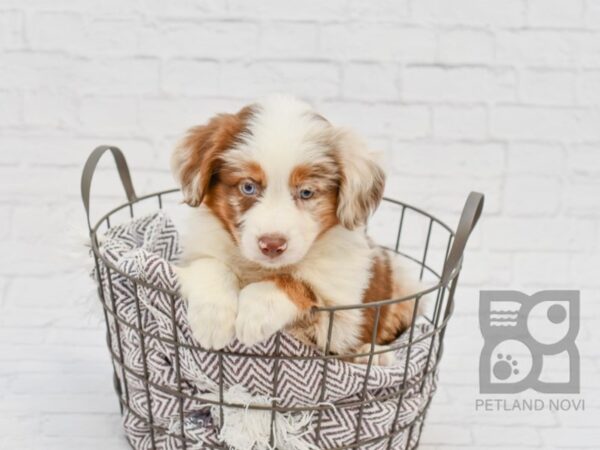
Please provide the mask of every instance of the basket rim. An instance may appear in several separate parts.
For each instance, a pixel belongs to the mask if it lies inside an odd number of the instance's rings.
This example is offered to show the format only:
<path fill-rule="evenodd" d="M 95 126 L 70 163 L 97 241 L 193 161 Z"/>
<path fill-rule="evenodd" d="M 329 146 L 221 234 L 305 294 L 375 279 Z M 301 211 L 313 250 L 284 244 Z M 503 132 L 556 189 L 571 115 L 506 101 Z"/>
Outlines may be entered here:
<path fill-rule="evenodd" d="M 157 197 L 159 205 L 158 211 L 162 210 L 162 197 L 168 195 L 180 192 L 180 188 L 172 188 L 140 196 L 119 205 L 102 215 L 90 229 L 91 248 L 94 254 L 109 268 L 129 280 L 141 286 L 159 291 L 170 296 L 182 296 L 179 291 L 160 287 L 125 272 L 117 267 L 100 252 L 100 245 L 98 239 L 98 233 L 101 227 L 113 214 L 126 208 L 130 208 L 130 215 L 133 220 L 133 205 L 146 200 Z M 461 269 L 463 254 L 451 274 L 444 280 L 442 276 L 422 261 L 396 249 L 385 246 L 380 247 L 412 260 L 433 275 L 438 278 L 438 282 L 418 291 L 402 297 L 385 299 L 367 303 L 359 303 L 343 305 L 314 307 L 312 312 L 327 312 L 332 313 L 337 311 L 357 309 L 378 308 L 424 297 L 428 294 L 443 288 L 447 288 L 458 275 Z M 431 226 L 434 222 L 443 228 L 449 233 L 446 254 L 447 255 L 456 232 L 437 217 L 419 208 L 398 200 L 387 197 L 383 197 L 382 201 L 402 207 L 402 211 L 408 209 L 428 218 Z M 447 262 L 447 257 L 444 262 L 444 267 Z"/>

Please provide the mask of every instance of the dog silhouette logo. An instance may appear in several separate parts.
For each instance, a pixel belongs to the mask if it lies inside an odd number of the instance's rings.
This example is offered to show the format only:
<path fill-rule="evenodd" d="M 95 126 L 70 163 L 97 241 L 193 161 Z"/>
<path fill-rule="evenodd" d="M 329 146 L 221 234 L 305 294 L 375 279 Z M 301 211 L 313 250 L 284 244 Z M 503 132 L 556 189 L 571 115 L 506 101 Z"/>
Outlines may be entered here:
<path fill-rule="evenodd" d="M 580 358 L 575 342 L 579 329 L 579 291 L 567 290 L 548 290 L 529 295 L 516 291 L 481 291 L 479 314 L 480 327 L 484 342 L 480 358 L 480 393 L 513 394 L 530 389 L 543 393 L 579 393 L 580 383 Z"/>

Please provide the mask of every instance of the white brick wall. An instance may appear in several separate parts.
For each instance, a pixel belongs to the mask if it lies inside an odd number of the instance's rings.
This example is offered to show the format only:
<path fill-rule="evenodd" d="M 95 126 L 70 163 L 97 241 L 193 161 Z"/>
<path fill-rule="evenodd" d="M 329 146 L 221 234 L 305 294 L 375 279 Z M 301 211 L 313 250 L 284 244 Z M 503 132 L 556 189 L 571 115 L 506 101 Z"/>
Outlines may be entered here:
<path fill-rule="evenodd" d="M 599 0 L 405 0 L 312 0 L 300 2 L 273 0 L 194 0 L 178 1 L 66 0 L 42 1 L 0 0 L 0 423 L 0 449 L 127 448 L 121 436 L 99 308 L 84 273 L 66 254 L 68 236 L 85 225 L 77 188 L 82 164 L 89 151 L 100 142 L 120 145 L 128 155 L 139 192 L 170 187 L 167 165 L 169 151 L 181 131 L 219 111 L 230 111 L 263 94 L 274 91 L 292 92 L 312 100 L 332 121 L 353 126 L 387 154 L 389 172 L 388 193 L 426 208 L 454 224 L 468 191 L 481 190 L 487 194 L 486 211 L 468 251 L 454 319 L 449 328 L 440 391 L 432 407 L 423 441 L 424 450 L 461 449 L 600 448 L 600 354 L 597 344 L 600 337 L 600 4 Z M 579 343 L 582 356 L 582 394 L 586 400 L 586 413 L 475 413 L 480 338 L 477 320 L 477 295 L 480 288 L 546 289 L 554 287 L 582 288 L 583 315 Z M 104 164 L 95 187 L 97 212 L 117 202 L 120 194 L 111 165 Z"/>

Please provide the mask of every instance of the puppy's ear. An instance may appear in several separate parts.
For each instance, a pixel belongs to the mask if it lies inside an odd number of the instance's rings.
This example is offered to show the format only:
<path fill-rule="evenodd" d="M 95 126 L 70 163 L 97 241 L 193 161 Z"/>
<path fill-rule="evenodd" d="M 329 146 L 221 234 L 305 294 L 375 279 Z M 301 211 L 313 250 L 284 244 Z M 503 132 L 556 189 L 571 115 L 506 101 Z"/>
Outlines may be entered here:
<path fill-rule="evenodd" d="M 194 127 L 190 129 L 174 151 L 171 158 L 171 168 L 176 180 L 180 183 L 185 203 L 191 206 L 199 206 L 207 192 L 213 177 L 218 173 L 223 153 L 234 145 L 237 141 L 241 140 L 243 133 L 247 132 L 248 121 L 253 113 L 253 106 L 247 106 L 235 114 L 221 114 L 214 117 L 205 125 Z"/>
<path fill-rule="evenodd" d="M 385 185 L 385 173 L 376 161 L 375 154 L 369 150 L 364 142 L 351 131 L 343 129 L 337 129 L 334 140 L 341 168 L 341 176 L 337 212 L 338 219 L 343 226 L 351 230 L 358 226 L 366 224 L 368 218 L 381 202 Z"/>

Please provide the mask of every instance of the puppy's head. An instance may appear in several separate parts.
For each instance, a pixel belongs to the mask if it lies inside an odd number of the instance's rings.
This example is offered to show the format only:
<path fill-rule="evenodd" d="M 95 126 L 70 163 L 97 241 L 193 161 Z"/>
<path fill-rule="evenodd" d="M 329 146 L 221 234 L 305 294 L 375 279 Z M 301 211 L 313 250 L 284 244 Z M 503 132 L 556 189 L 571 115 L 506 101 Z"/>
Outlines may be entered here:
<path fill-rule="evenodd" d="M 349 229 L 362 226 L 383 196 L 384 174 L 363 142 L 350 131 L 334 127 L 305 103 L 290 97 L 276 96 L 246 107 L 237 113 L 217 115 L 205 125 L 192 128 L 173 154 L 172 168 L 182 188 L 185 202 L 194 207 L 204 203 L 219 218 L 245 258 L 267 267 L 274 268 L 295 264 L 303 258 L 315 240 L 330 228 L 339 224 Z"/>

